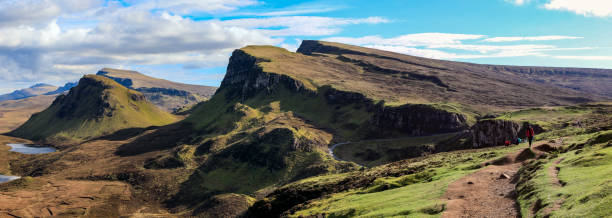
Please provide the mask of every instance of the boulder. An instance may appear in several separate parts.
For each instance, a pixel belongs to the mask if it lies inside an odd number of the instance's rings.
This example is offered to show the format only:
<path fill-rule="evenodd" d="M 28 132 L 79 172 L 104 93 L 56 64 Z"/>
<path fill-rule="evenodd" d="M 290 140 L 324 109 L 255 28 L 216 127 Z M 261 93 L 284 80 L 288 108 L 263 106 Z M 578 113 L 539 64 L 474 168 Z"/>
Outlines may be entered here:
<path fill-rule="evenodd" d="M 515 122 L 507 120 L 495 119 L 479 120 L 471 129 L 473 140 L 473 147 L 476 148 L 488 147 L 492 146 L 503 145 L 505 140 L 509 140 L 511 141 L 518 136 L 520 125 Z"/>

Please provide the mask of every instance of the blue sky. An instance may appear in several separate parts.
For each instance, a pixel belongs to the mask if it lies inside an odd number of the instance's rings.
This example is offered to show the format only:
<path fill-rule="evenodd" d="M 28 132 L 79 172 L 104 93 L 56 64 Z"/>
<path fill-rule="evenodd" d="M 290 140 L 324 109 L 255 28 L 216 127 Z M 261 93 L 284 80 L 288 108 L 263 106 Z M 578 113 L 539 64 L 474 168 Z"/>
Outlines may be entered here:
<path fill-rule="evenodd" d="M 103 66 L 137 70 L 149 75 L 181 82 L 217 86 L 223 77 L 228 58 L 233 50 L 249 44 L 263 44 L 280 46 L 294 51 L 303 39 L 319 39 L 346 43 L 432 58 L 479 63 L 495 64 L 605 68 L 612 68 L 612 6 L 612 1 L 606 0 L 384 0 L 320 1 L 224 0 L 178 0 L 168 1 L 122 0 L 0 0 L 0 94 L 42 82 L 58 85 L 76 80 L 84 74 L 94 73 Z"/>

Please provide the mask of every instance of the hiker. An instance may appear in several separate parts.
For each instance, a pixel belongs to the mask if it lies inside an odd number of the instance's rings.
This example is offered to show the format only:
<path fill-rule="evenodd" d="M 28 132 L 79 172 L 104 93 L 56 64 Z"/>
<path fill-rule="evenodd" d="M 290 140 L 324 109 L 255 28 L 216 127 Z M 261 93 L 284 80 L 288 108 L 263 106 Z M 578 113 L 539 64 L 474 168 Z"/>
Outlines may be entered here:
<path fill-rule="evenodd" d="M 526 137 L 529 143 L 529 147 L 531 148 L 534 135 L 534 131 L 531 125 L 528 125 L 526 131 Z"/>
<path fill-rule="evenodd" d="M 514 139 L 512 143 L 516 145 L 519 145 L 522 141 L 523 140 L 519 137 L 518 137 Z"/>

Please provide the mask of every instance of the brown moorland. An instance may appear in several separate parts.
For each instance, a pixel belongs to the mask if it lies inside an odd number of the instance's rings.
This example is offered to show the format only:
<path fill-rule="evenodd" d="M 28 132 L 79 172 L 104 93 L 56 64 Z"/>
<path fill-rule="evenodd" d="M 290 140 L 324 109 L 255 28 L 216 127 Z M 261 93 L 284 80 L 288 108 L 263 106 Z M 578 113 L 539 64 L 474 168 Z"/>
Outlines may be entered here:
<path fill-rule="evenodd" d="M 9 100 L 0 102 L 0 133 L 3 133 L 11 131 L 15 129 L 28 120 L 32 114 L 39 112 L 43 110 L 49 106 L 58 95 L 40 95 L 36 96 L 17 100 Z"/>
<path fill-rule="evenodd" d="M 374 186 L 376 181 L 391 177 L 407 176 L 407 183 L 429 181 L 431 176 L 424 169 L 447 163 L 447 156 L 464 162 L 490 158 L 480 155 L 492 150 L 467 151 L 437 155 L 438 159 L 416 166 L 408 165 L 413 160 L 405 160 L 362 171 L 355 165 L 334 160 L 328 153 L 327 146 L 347 138 L 361 139 L 360 127 L 371 126 L 373 114 L 389 112 L 372 110 L 374 102 L 393 107 L 406 104 L 424 104 L 444 110 L 476 117 L 489 113 L 537 106 L 573 104 L 610 97 L 597 94 L 593 95 L 551 83 L 540 83 L 513 73 L 490 70 L 485 66 L 420 58 L 377 50 L 327 42 L 305 41 L 297 53 L 270 46 L 249 46 L 236 51 L 228 67 L 228 72 L 218 92 L 208 101 L 197 105 L 191 116 L 181 122 L 161 127 L 128 128 L 47 154 L 10 159 L 10 173 L 30 177 L 23 186 L 19 180 L 8 185 L 0 200 L 13 201 L 34 205 L 29 214 L 46 215 L 47 208 L 56 215 L 70 215 L 75 212 L 61 207 L 67 202 L 82 208 L 77 215 L 86 216 L 102 215 L 111 216 L 129 215 L 140 216 L 201 216 L 213 214 L 241 214 L 257 199 L 259 212 L 270 208 L 281 214 L 292 207 L 334 192 Z M 319 184 L 323 179 L 312 177 L 313 186 L 304 186 L 299 180 L 322 174 L 330 178 L 330 185 Z M 62 195 L 60 183 L 82 188 Z M 359 94 L 372 101 L 350 101 Z M 372 193 L 395 187 L 384 184 Z M 396 123 L 391 119 L 378 125 L 391 126 Z M 405 135 L 423 133 L 399 129 Z M 13 205 L 7 210 L 18 211 L 17 205 Z M 412 174 L 423 174 L 423 178 L 413 178 Z M 526 100 L 525 95 L 540 94 Z M 99 189 L 109 186 L 109 192 Z M 351 170 L 349 174 L 335 174 Z M 94 203 L 84 204 L 89 198 Z M 275 201 L 263 200 L 266 196 Z M 44 196 L 35 199 L 28 196 Z M 60 200 L 46 201 L 54 197 Z"/>

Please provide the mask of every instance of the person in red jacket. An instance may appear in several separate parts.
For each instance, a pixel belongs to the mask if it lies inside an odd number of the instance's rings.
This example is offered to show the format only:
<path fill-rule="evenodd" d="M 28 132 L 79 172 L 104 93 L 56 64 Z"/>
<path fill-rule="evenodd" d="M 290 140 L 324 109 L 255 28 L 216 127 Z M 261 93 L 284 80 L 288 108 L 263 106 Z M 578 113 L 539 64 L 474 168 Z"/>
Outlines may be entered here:
<path fill-rule="evenodd" d="M 526 131 L 526 137 L 529 143 L 529 147 L 531 148 L 532 142 L 535 134 L 533 129 L 531 125 L 528 125 Z"/>

